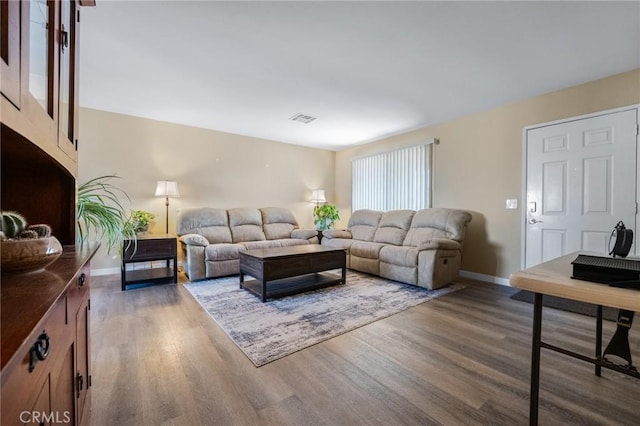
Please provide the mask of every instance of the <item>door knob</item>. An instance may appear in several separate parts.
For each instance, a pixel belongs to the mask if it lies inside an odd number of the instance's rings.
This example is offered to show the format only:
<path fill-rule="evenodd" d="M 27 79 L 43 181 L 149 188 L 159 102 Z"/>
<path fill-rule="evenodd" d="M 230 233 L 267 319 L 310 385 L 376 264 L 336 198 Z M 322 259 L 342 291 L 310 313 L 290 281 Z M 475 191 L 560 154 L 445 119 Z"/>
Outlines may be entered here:
<path fill-rule="evenodd" d="M 531 224 L 543 223 L 543 221 L 536 220 L 535 218 L 532 218 L 528 220 L 528 223 Z"/>

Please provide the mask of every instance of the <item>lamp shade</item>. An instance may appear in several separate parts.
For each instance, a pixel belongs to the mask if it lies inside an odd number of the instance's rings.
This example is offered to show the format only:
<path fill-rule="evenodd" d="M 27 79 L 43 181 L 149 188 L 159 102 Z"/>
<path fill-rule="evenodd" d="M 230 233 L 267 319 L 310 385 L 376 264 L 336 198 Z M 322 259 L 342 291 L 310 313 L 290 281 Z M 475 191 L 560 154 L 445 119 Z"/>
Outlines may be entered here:
<path fill-rule="evenodd" d="M 312 197 L 311 201 L 315 203 L 322 203 L 326 202 L 325 193 L 326 192 L 322 189 L 312 190 Z"/>
<path fill-rule="evenodd" d="M 178 190 L 178 186 L 176 181 L 157 181 L 157 185 L 155 193 L 155 197 L 181 197 Z"/>

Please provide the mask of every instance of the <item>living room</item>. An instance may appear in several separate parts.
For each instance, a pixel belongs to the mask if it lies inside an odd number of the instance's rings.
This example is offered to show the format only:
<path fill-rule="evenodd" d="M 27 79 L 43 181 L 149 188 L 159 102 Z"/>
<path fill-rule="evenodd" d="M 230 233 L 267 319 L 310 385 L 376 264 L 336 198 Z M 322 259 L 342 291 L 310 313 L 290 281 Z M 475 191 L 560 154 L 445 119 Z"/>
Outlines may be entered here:
<path fill-rule="evenodd" d="M 341 218 L 334 228 L 346 229 L 352 214 L 352 160 L 433 140 L 431 207 L 465 210 L 473 216 L 466 229 L 458 290 L 257 368 L 184 287 L 189 279 L 182 273 L 178 283 L 120 291 L 120 254 L 100 248 L 91 261 L 92 424 L 526 424 L 529 419 L 529 395 L 532 305 L 510 299 L 509 276 L 523 268 L 524 137 L 526 127 L 640 105 L 640 50 L 638 2 L 615 2 L 609 15 L 603 3 L 574 2 L 582 27 L 591 28 L 608 19 L 594 38 L 611 31 L 613 20 L 635 13 L 636 19 L 624 19 L 608 42 L 632 33 L 627 44 L 606 57 L 610 65 L 591 70 L 581 63 L 550 76 L 522 73 L 526 65 L 503 70 L 504 62 L 545 61 L 544 51 L 552 45 L 569 57 L 586 44 L 557 37 L 571 20 L 561 5 L 547 5 L 551 13 L 526 1 L 522 6 L 550 19 L 558 32 L 529 55 L 507 56 L 518 50 L 518 37 L 496 32 L 493 39 L 510 40 L 508 53 L 476 44 L 457 47 L 478 61 L 478 68 L 448 69 L 434 61 L 430 66 L 457 78 L 451 99 L 435 96 L 429 111 L 445 109 L 450 115 L 402 118 L 393 115 L 399 126 L 360 136 L 355 118 L 347 142 L 333 135 L 323 136 L 322 119 L 330 120 L 331 102 L 340 103 L 343 97 L 293 105 L 281 122 L 263 122 L 259 110 L 270 113 L 268 100 L 278 98 L 278 87 L 268 87 L 268 76 L 283 68 L 259 62 L 277 51 L 260 51 L 275 29 L 264 25 L 253 39 L 255 47 L 237 58 L 243 67 L 256 67 L 243 75 L 260 83 L 241 87 L 225 82 L 223 71 L 180 62 L 185 55 L 203 55 L 203 48 L 187 47 L 168 60 L 136 46 L 136 35 L 145 40 L 172 36 L 199 23 L 177 19 L 169 34 L 162 33 L 162 3 L 135 2 L 117 7 L 98 1 L 96 8 L 82 8 L 77 183 L 113 173 L 130 200 L 122 200 L 128 208 L 154 213 L 150 234 L 164 234 L 166 217 L 170 234 L 176 235 L 178 213 L 189 208 L 283 207 L 294 213 L 301 228 L 314 228 L 312 190 L 324 189 L 327 201 L 337 206 Z M 636 380 L 609 371 L 596 378 L 589 367 L 546 352 L 542 364 L 540 424 L 636 424 L 640 418 L 634 407 L 640 395 Z M 210 17 L 214 42 L 234 44 L 222 36 L 245 11 L 253 18 L 278 23 L 276 10 L 291 8 L 304 17 L 296 28 L 331 17 L 343 31 L 346 21 L 357 29 L 344 52 L 357 46 L 357 34 L 380 24 L 374 18 L 367 24 L 369 2 L 354 2 L 336 17 L 319 2 L 234 2 L 221 2 L 218 17 Z M 544 332 L 575 350 L 592 351 L 593 318 L 564 311 L 544 309 Z M 180 110 L 178 100 L 200 106 L 201 72 L 221 81 L 206 98 L 222 115 L 245 116 L 232 126 L 197 124 L 196 119 L 218 123 L 215 110 Z M 348 107 L 356 113 L 374 100 L 399 105 L 399 112 L 422 103 L 412 97 L 381 92 Z M 448 24 L 458 29 L 471 22 L 479 6 L 461 2 L 446 13 L 463 17 Z M 153 195 L 158 180 L 176 181 L 181 193 L 165 208 L 165 198 Z M 149 7 L 158 9 L 122 21 L 140 21 L 140 27 L 122 26 L 119 35 L 108 36 L 118 15 L 137 12 Z M 331 67 L 307 52 L 300 58 L 332 75 L 352 63 Z M 513 4 L 486 4 L 510 18 L 522 15 Z M 301 76 L 288 90 L 305 94 L 312 79 Z M 387 8 L 388 19 L 408 17 L 403 4 Z M 309 125 L 287 119 L 297 113 L 319 114 Z M 248 103 L 245 92 L 253 92 L 255 107 L 223 102 L 235 96 Z M 629 335 L 633 357 L 640 356 L 640 340 L 634 328 Z M 337 80 L 335 87 L 321 86 L 316 93 L 350 92 Z M 407 52 L 381 35 L 377 42 L 398 48 L 398 62 Z M 293 135 L 280 139 L 260 130 L 270 127 Z M 384 121 L 384 109 L 372 107 L 364 112 L 381 114 L 370 121 Z M 187 75 L 174 63 L 203 69 Z M 606 338 L 617 328 L 614 321 L 604 322 Z M 165 81 L 154 69 L 164 68 L 175 77 Z M 491 94 L 500 84 L 510 87 L 499 97 Z M 398 40 L 424 35 L 411 29 Z M 527 20 L 502 22 L 512 30 Z M 373 71 L 368 89 L 374 92 L 377 75 Z M 506 200 L 516 200 L 517 208 L 505 208 Z M 256 21 L 246 18 L 237 31 Z M 605 42 L 591 53 L 604 53 Z M 474 86 L 485 75 L 487 86 Z M 620 60 L 618 52 L 635 52 Z M 403 75 L 387 74 L 388 79 L 402 79 Z M 360 18 L 352 10 L 365 7 Z M 223 56 L 220 64 L 233 62 Z M 176 98 L 175 86 L 184 99 Z M 141 92 L 155 86 L 155 92 Z"/>
<path fill-rule="evenodd" d="M 92 32 L 81 46 L 84 60 L 82 64 L 80 126 L 82 148 L 79 152 L 78 182 L 84 182 L 97 176 L 115 173 L 122 178 L 118 183 L 132 199 L 131 208 L 149 210 L 157 215 L 153 230 L 160 231 L 164 226 L 164 202 L 154 197 L 156 181 L 164 179 L 178 181 L 181 197 L 172 199 L 169 214 L 170 229 L 175 230 L 176 211 L 182 208 L 204 206 L 225 208 L 275 205 L 292 209 L 302 226 L 312 226 L 313 210 L 310 191 L 320 188 L 325 189 L 328 201 L 338 206 L 342 218 L 337 227 L 346 227 L 351 210 L 351 159 L 439 138 L 440 143 L 434 146 L 432 206 L 458 208 L 475 213 L 468 229 L 463 270 L 476 278 L 506 284 L 510 274 L 521 267 L 520 209 L 505 210 L 505 199 L 518 199 L 522 203 L 522 134 L 524 127 L 637 104 L 638 69 L 607 73 L 569 86 L 548 82 L 551 89 L 438 122 L 350 147 L 319 149 L 215 130 L 174 124 L 189 119 L 181 117 L 173 122 L 143 119 L 142 113 L 121 114 L 133 109 L 139 100 L 113 108 L 109 107 L 124 89 L 105 78 L 105 74 L 119 75 L 126 71 L 118 61 L 95 62 L 108 46 Z M 306 125 L 286 120 L 298 111 L 292 111 L 279 126 L 302 137 L 315 134 L 320 118 Z M 99 255 L 94 261 L 94 269 L 119 268 L 118 260 Z M 133 48 L 122 55 L 147 72 L 152 72 L 143 57 L 135 58 Z M 86 26 L 91 27 L 92 14 L 106 13 L 96 8 L 86 12 Z M 173 107 L 160 108 L 155 100 L 157 116 L 170 114 Z M 109 97 L 99 109 L 92 108 L 108 90 Z M 524 84 L 519 76 L 510 76 L 513 85 Z M 144 78 L 141 70 L 132 82 Z M 179 74 L 181 68 L 170 71 Z"/>
<path fill-rule="evenodd" d="M 434 171 L 433 206 L 470 210 L 474 217 L 468 226 L 464 249 L 463 275 L 505 285 L 510 274 L 521 267 L 520 210 L 506 210 L 504 204 L 506 199 L 522 199 L 522 131 L 527 126 L 637 104 L 639 73 L 636 69 L 525 98 L 378 140 L 371 143 L 334 151 L 317 149 L 179 125 L 88 109 L 81 110 L 81 123 L 86 151 L 80 150 L 80 181 L 115 171 L 111 164 L 119 164 L 118 174 L 126 178 L 123 183 L 137 207 L 153 211 L 158 217 L 155 229 L 164 227 L 162 199 L 153 197 L 155 181 L 161 179 L 176 180 L 180 186 L 181 197 L 172 199 L 169 213 L 170 229 L 174 229 L 176 213 L 180 208 L 202 206 L 225 208 L 274 205 L 288 207 L 295 213 L 302 227 L 312 227 L 312 204 L 308 202 L 313 189 L 324 188 L 330 201 L 336 204 L 342 216 L 338 228 L 346 227 L 351 211 L 351 160 L 365 155 L 438 138 L 440 143 L 434 146 Z M 153 159 L 151 167 L 137 168 L 137 159 L 146 154 Z M 117 268 L 117 258 L 112 264 L 99 266 Z M 129 158 L 119 153 L 135 150 Z M 198 153 L 197 157 L 186 153 Z"/>

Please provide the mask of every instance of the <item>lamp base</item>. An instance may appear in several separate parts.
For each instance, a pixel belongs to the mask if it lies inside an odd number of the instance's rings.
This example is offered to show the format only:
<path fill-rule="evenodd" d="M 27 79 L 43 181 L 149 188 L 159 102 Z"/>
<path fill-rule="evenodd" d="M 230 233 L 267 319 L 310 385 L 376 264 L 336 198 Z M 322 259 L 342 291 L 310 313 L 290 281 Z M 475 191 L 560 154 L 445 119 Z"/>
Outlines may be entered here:
<path fill-rule="evenodd" d="M 169 223 L 168 217 L 169 201 L 169 197 L 166 197 L 166 203 L 165 201 L 166 211 L 166 229 L 165 233 L 167 234 L 169 233 L 168 228 L 168 221 Z"/>

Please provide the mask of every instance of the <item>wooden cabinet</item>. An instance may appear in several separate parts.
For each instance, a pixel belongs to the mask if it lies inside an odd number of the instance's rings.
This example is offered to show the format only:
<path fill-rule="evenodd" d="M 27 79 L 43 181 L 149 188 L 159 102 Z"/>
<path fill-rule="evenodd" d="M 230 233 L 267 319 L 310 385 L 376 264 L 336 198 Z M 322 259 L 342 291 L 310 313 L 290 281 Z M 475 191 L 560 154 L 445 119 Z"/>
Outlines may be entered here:
<path fill-rule="evenodd" d="M 3 40 L 0 51 L 2 58 L 2 122 L 10 127 L 46 151 L 72 174 L 76 174 L 76 146 L 78 105 L 78 56 L 80 8 L 75 0 L 16 0 L 2 3 L 0 10 Z"/>
<path fill-rule="evenodd" d="M 90 0 L 1 0 L 0 6 L 0 204 L 3 210 L 14 210 L 23 214 L 29 223 L 47 223 L 64 246 L 64 254 L 45 270 L 23 274 L 2 274 L 0 290 L 1 425 L 36 424 L 88 424 L 91 382 L 89 329 L 90 287 L 89 261 L 97 247 L 78 250 L 75 245 L 77 156 L 78 94 L 78 49 L 80 5 L 96 5 Z"/>
<path fill-rule="evenodd" d="M 76 386 L 75 396 L 77 401 L 77 408 L 76 412 L 77 418 L 77 423 L 81 425 L 81 419 L 88 417 L 90 398 L 88 397 L 91 386 L 90 364 L 89 315 L 89 298 L 84 298 L 76 316 L 76 343 L 75 348 L 76 370 L 75 376 Z"/>
<path fill-rule="evenodd" d="M 89 262 L 97 247 L 80 250 L 66 246 L 64 254 L 53 264 L 44 271 L 25 274 L 6 274 L 2 276 L 1 299 L 1 396 L 2 402 L 1 425 L 62 423 L 78 425 L 88 424 L 89 416 L 91 381 L 89 331 L 90 285 Z"/>
<path fill-rule="evenodd" d="M 0 59 L 1 74 L 0 118 L 2 133 L 0 178 L 1 186 L 0 190 L 2 210 L 18 210 L 32 223 L 47 223 L 51 225 L 57 238 L 64 244 L 73 244 L 75 240 L 75 193 L 77 170 L 78 100 L 79 36 L 81 5 L 93 2 L 70 0 L 14 0 L 0 2 Z"/>
<path fill-rule="evenodd" d="M 21 411 L 18 416 L 19 424 L 27 425 L 30 424 L 51 425 L 51 421 L 45 421 L 41 420 L 41 413 L 51 413 L 50 394 L 50 384 L 49 377 L 47 376 L 39 392 L 36 400 L 30 410 Z"/>

